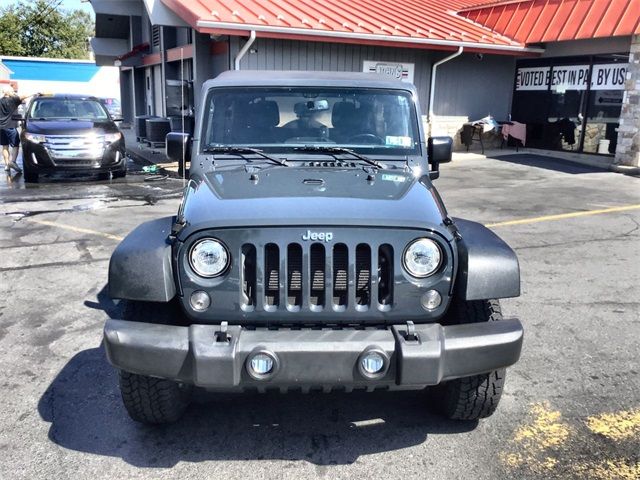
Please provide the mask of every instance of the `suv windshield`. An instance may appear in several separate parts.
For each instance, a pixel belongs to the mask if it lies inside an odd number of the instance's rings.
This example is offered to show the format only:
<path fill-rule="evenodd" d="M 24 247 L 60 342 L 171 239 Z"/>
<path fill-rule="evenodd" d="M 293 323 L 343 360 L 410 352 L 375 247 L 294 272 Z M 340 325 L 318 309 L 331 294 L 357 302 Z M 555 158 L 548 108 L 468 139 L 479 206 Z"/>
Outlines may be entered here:
<path fill-rule="evenodd" d="M 99 120 L 104 121 L 108 120 L 108 116 L 103 106 L 96 100 L 78 99 L 37 98 L 31 105 L 29 112 L 29 117 L 36 119 L 42 119 L 47 120 L 51 119 L 62 120 L 76 120 L 80 119 L 87 120 Z"/>
<path fill-rule="evenodd" d="M 209 92 L 205 106 L 204 128 L 201 145 L 203 151 L 210 147 L 223 146 L 247 146 L 273 151 L 293 151 L 302 146 L 338 147 L 351 149 L 364 154 L 413 155 L 420 153 L 417 118 L 411 93 L 407 91 L 363 88 L 271 87 L 244 88 L 216 88 Z"/>

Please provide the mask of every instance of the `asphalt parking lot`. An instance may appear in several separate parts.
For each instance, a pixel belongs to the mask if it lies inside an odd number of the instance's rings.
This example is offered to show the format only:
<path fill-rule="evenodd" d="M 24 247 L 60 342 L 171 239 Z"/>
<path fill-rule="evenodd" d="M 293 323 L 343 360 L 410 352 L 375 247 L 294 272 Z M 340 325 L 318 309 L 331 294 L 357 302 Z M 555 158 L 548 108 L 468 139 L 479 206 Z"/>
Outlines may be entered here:
<path fill-rule="evenodd" d="M 182 181 L 131 174 L 123 181 L 52 178 L 26 189 L 20 178 L 0 179 L 0 366 L 3 372 L 0 417 L 0 479 L 69 478 L 217 478 L 444 479 L 561 478 L 640 479 L 640 179 L 529 155 L 511 155 L 494 159 L 466 159 L 444 166 L 436 185 L 452 216 L 472 219 L 488 225 L 518 252 L 522 273 L 522 297 L 502 302 L 505 316 L 519 316 L 526 328 L 522 360 L 508 371 L 505 393 L 497 413 L 487 420 L 469 423 L 448 422 L 430 413 L 422 392 L 289 395 L 201 395 L 178 424 L 157 428 L 141 426 L 129 420 L 119 398 L 116 375 L 106 361 L 100 344 L 104 319 L 119 315 L 119 306 L 105 291 L 109 256 L 119 240 L 142 221 L 176 213 Z"/>

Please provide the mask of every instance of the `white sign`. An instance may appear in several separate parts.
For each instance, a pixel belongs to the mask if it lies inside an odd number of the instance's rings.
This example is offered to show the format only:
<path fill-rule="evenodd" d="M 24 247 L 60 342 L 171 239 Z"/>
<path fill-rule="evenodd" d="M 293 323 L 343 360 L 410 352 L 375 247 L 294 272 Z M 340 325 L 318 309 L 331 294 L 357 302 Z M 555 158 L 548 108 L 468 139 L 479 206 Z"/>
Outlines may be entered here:
<path fill-rule="evenodd" d="M 553 66 L 551 77 L 551 90 L 561 92 L 563 93 L 568 90 L 586 90 L 588 85 L 589 67 L 588 65 L 570 65 L 568 66 Z"/>
<path fill-rule="evenodd" d="M 415 64 L 411 63 L 382 62 L 374 61 L 363 61 L 363 72 L 370 73 L 374 73 L 395 79 L 413 83 L 414 77 L 414 70 Z"/>
<path fill-rule="evenodd" d="M 591 90 L 624 90 L 624 85 L 628 64 L 613 63 L 615 64 L 606 64 L 594 65 L 593 68 L 591 80 Z"/>
<path fill-rule="evenodd" d="M 540 67 L 521 68 L 517 69 L 516 80 L 516 91 L 537 90 L 547 90 L 551 84 L 551 91 L 563 93 L 569 90 L 586 90 L 589 83 L 589 65 L 568 65 L 566 66 Z M 606 64 L 594 65 L 591 74 L 591 90 L 624 90 L 624 85 L 628 64 L 614 63 L 616 64 Z"/>
<path fill-rule="evenodd" d="M 550 71 L 550 67 L 533 67 L 531 68 L 521 68 L 517 69 L 516 82 L 516 90 L 520 91 L 531 90 L 547 90 L 548 88 Z"/>

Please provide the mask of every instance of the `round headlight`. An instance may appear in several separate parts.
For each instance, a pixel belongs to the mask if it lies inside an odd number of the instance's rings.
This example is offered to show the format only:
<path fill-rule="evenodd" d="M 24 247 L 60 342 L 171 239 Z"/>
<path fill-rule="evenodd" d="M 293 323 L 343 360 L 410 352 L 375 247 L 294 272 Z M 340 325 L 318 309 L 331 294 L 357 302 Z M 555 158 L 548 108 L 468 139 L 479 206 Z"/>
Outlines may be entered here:
<path fill-rule="evenodd" d="M 408 273 L 415 277 L 421 278 L 426 277 L 434 273 L 441 264 L 442 256 L 440 248 L 436 242 L 430 239 L 424 238 L 413 241 L 406 249 L 403 256 L 404 266 Z"/>
<path fill-rule="evenodd" d="M 218 240 L 209 238 L 201 240 L 194 244 L 189 253 L 189 263 L 194 272 L 200 276 L 209 278 L 217 276 L 223 273 L 228 266 L 230 261 L 228 252 L 225 246 Z"/>

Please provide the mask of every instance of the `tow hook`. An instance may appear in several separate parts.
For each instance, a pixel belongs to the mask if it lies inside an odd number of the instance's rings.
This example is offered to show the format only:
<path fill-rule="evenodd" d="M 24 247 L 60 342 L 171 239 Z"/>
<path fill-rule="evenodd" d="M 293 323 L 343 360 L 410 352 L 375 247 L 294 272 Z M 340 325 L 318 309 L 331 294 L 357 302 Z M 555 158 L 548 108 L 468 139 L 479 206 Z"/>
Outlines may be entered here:
<path fill-rule="evenodd" d="M 406 342 L 418 342 L 419 340 L 418 334 L 415 331 L 415 326 L 413 321 L 407 321 L 406 324 L 406 331 L 401 333 L 403 333 L 403 338 L 404 338 Z"/>
<path fill-rule="evenodd" d="M 220 326 L 220 330 L 216 331 L 214 335 L 215 337 L 215 343 L 222 343 L 226 344 L 230 342 L 231 338 L 227 331 L 228 327 L 228 323 L 227 321 L 223 321 Z"/>

